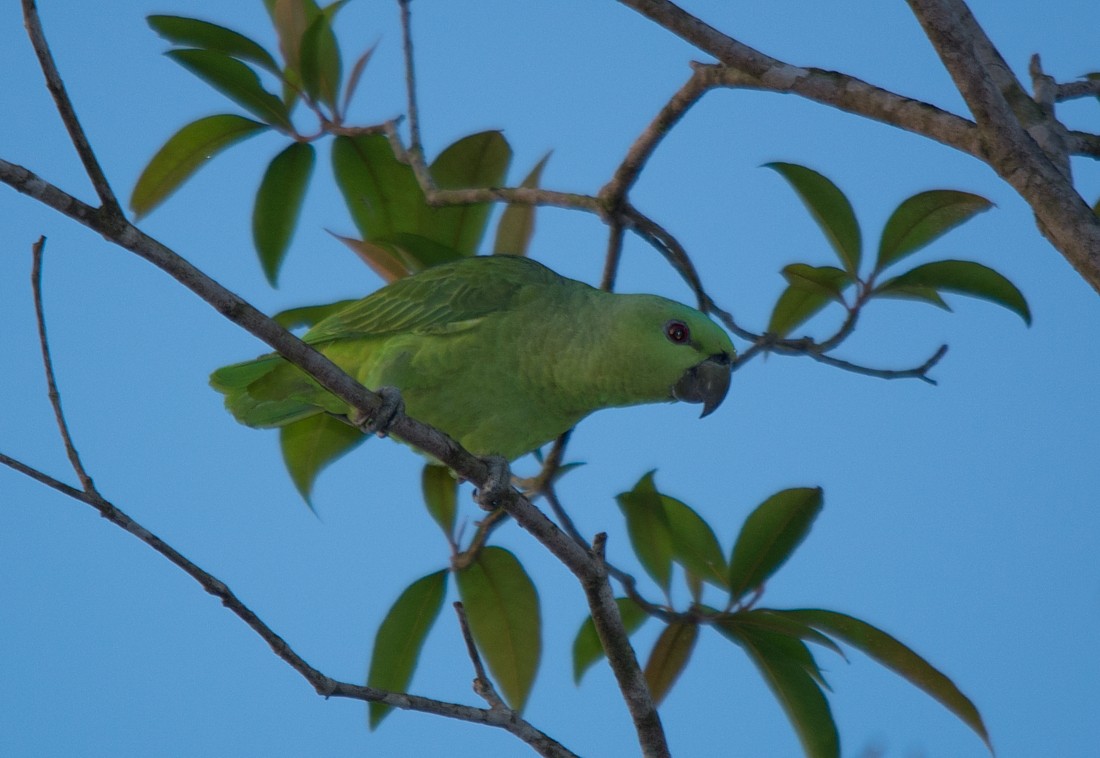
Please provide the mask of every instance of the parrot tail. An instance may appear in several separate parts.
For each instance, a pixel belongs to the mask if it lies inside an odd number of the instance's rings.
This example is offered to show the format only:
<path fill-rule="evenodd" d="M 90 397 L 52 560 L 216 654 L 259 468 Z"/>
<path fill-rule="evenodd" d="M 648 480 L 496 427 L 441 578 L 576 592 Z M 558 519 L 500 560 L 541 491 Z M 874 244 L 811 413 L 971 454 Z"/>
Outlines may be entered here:
<path fill-rule="evenodd" d="M 210 385 L 225 396 L 225 406 L 240 423 L 256 428 L 280 427 L 323 412 L 337 400 L 304 373 L 275 353 L 249 361 L 223 367 L 210 374 Z"/>

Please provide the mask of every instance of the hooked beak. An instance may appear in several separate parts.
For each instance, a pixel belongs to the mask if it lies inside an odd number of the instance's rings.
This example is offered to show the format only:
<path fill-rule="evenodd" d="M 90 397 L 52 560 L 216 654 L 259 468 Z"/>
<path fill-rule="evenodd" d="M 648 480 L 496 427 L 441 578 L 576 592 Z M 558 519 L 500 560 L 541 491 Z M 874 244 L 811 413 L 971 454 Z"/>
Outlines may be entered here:
<path fill-rule="evenodd" d="M 675 399 L 691 403 L 704 403 L 700 419 L 710 414 L 722 403 L 728 391 L 732 368 L 729 354 L 719 353 L 710 357 L 686 371 L 672 389 L 672 395 Z"/>

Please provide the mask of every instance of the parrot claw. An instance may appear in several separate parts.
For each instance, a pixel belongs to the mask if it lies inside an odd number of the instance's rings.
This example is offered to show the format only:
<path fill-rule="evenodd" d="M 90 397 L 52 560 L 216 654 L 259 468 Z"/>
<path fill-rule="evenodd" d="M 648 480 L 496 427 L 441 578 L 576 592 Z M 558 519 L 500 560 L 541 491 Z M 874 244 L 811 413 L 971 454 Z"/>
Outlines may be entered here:
<path fill-rule="evenodd" d="M 404 413 L 404 402 L 400 392 L 396 387 L 384 386 L 375 391 L 382 399 L 382 405 L 373 416 L 367 416 L 356 411 L 351 414 L 350 419 L 354 425 L 367 435 L 387 436 L 389 427 L 398 416 Z"/>
<path fill-rule="evenodd" d="M 504 457 L 494 455 L 483 458 L 489 470 L 489 474 L 484 485 L 474 493 L 474 499 L 483 510 L 490 511 L 495 509 L 499 506 L 501 499 L 511 490 L 511 474 L 508 462 Z"/>

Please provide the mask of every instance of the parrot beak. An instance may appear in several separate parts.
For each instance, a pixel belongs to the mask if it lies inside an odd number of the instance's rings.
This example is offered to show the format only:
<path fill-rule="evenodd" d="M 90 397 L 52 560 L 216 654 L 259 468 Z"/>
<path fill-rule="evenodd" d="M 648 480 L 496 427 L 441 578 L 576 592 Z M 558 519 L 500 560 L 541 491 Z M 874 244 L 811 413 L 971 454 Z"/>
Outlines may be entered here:
<path fill-rule="evenodd" d="M 722 403 L 728 391 L 732 368 L 729 354 L 720 353 L 710 357 L 686 371 L 672 389 L 672 395 L 675 399 L 691 403 L 704 403 L 700 419 L 710 414 Z"/>

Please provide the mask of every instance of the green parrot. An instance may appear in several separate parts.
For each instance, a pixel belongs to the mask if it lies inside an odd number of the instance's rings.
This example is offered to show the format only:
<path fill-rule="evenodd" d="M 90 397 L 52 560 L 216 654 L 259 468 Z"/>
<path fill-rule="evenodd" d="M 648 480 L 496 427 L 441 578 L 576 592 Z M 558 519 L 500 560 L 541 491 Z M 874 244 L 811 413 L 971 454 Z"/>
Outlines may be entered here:
<path fill-rule="evenodd" d="M 679 400 L 702 404 L 705 417 L 723 401 L 729 386 L 734 348 L 727 334 L 700 311 L 658 296 L 608 293 L 559 275 L 529 258 L 494 255 L 470 257 L 439 265 L 394 282 L 318 322 L 302 338 L 368 388 L 396 387 L 409 415 L 442 430 L 472 453 L 514 460 L 556 438 L 591 413 L 602 408 Z M 227 409 L 242 423 L 255 428 L 280 427 L 322 413 L 348 416 L 349 407 L 279 355 L 271 354 L 216 370 L 209 381 L 224 396 Z"/>

